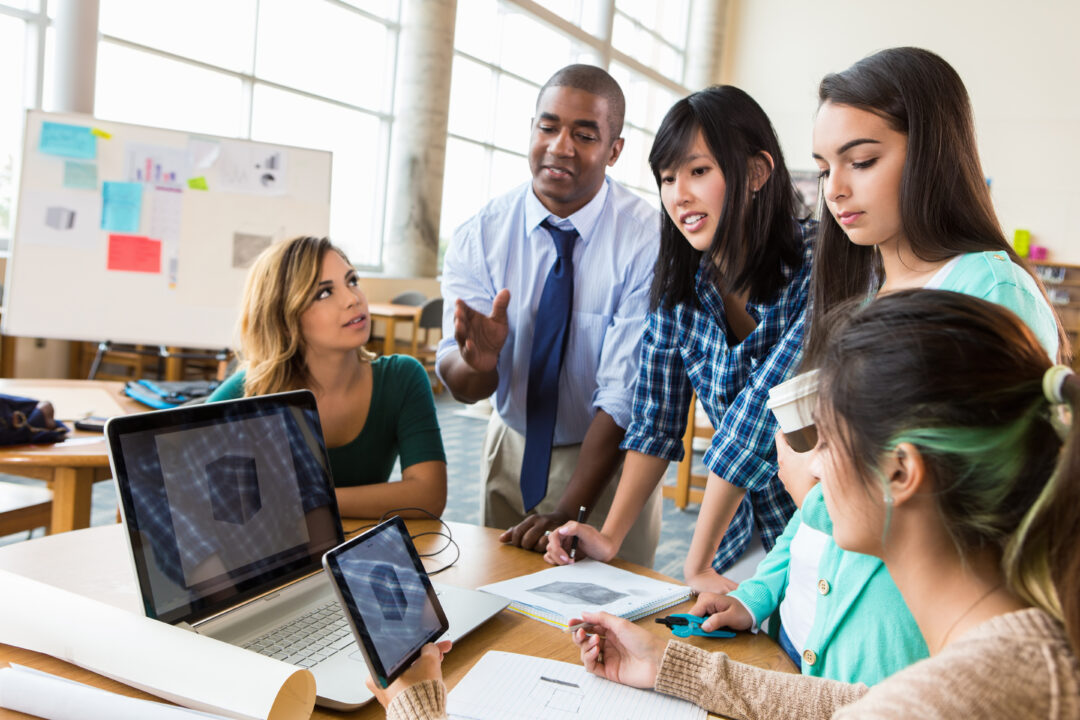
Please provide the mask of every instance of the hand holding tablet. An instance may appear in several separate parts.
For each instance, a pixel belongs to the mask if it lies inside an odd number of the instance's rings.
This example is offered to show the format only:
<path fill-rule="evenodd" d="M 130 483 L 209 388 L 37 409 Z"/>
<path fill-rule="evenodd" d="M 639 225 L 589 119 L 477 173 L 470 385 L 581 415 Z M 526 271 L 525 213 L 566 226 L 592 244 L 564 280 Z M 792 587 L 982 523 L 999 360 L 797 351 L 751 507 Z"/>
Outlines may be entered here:
<path fill-rule="evenodd" d="M 402 520 L 395 517 L 328 551 L 323 557 L 323 564 L 337 593 L 373 679 L 379 687 L 386 688 L 418 658 L 425 644 L 435 642 L 448 628 L 448 622 L 431 583 Z"/>

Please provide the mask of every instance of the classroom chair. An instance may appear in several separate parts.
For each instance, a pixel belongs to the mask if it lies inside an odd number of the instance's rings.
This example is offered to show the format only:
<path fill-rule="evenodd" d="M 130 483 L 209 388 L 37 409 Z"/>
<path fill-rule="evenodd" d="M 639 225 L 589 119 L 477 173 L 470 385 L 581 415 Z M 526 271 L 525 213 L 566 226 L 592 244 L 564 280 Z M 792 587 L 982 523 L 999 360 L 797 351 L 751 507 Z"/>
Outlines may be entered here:
<path fill-rule="evenodd" d="M 684 457 L 677 467 L 675 485 L 665 485 L 662 490 L 663 497 L 672 499 L 677 509 L 684 510 L 690 502 L 702 503 L 708 475 L 692 473 L 694 454 L 693 443 L 695 438 L 712 438 L 714 430 L 706 414 L 702 412 L 698 415 L 697 411 L 698 403 L 696 393 L 691 396 L 686 429 L 683 437 Z"/>
<path fill-rule="evenodd" d="M 393 297 L 390 301 L 391 304 L 418 307 L 424 305 L 427 300 L 426 296 L 422 292 L 416 291 L 405 291 Z M 366 347 L 374 352 L 379 353 L 385 344 L 385 337 L 373 334 L 370 337 Z M 416 332 L 417 328 L 414 325 L 413 332 L 412 354 L 415 356 L 416 352 Z"/>
<path fill-rule="evenodd" d="M 435 374 L 435 360 L 438 342 L 441 336 L 443 309 L 443 298 L 430 299 L 423 306 L 413 336 L 413 354 L 424 366 L 428 370 L 432 380 L 432 389 L 435 394 L 441 393 L 442 385 Z M 438 332 L 434 342 L 431 338 L 432 329 Z M 423 330 L 423 338 L 420 342 L 419 332 Z"/>
<path fill-rule="evenodd" d="M 72 377 L 82 377 L 92 379 L 122 381 L 147 379 L 162 379 L 164 371 L 164 361 L 145 346 L 116 344 L 101 353 L 101 361 L 95 373 L 91 375 L 92 368 L 99 349 L 98 343 L 83 342 L 73 344 L 72 352 L 78 356 L 71 363 Z"/>
<path fill-rule="evenodd" d="M 422 306 L 427 300 L 426 296 L 422 293 L 418 291 L 405 291 L 391 299 L 391 304 L 406 305 L 415 307 Z"/>
<path fill-rule="evenodd" d="M 5 481 L 0 481 L 0 536 L 26 531 L 29 532 L 38 527 L 44 527 L 47 535 L 50 531 L 52 504 L 52 492 L 46 488 Z"/>

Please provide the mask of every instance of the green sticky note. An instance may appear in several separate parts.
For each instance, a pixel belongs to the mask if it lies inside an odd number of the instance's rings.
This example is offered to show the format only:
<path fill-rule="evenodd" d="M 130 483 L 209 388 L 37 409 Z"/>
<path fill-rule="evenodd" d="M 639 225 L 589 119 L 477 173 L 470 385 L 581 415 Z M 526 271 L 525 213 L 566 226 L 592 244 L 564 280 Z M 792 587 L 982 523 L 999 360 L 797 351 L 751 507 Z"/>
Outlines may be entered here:
<path fill-rule="evenodd" d="M 191 178 L 187 181 L 189 189 L 207 191 L 208 189 L 208 185 L 205 177 L 199 176 L 200 177 Z"/>
<path fill-rule="evenodd" d="M 67 160 L 64 166 L 63 186 L 67 188 L 93 190 L 97 188 L 97 168 L 96 164 Z"/>

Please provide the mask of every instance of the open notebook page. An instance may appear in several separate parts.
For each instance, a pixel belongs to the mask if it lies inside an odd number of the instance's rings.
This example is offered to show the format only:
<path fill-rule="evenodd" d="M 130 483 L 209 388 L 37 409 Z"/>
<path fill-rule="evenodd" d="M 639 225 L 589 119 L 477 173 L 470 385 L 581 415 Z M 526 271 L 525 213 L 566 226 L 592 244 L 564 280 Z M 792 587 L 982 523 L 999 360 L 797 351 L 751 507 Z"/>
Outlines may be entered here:
<path fill-rule="evenodd" d="M 657 718 L 668 720 L 705 720 L 707 712 L 688 702 L 652 691 L 628 687 L 587 673 L 581 666 L 553 660 L 497 651 L 488 651 L 448 695 L 448 712 L 452 720 L 649 720 Z"/>

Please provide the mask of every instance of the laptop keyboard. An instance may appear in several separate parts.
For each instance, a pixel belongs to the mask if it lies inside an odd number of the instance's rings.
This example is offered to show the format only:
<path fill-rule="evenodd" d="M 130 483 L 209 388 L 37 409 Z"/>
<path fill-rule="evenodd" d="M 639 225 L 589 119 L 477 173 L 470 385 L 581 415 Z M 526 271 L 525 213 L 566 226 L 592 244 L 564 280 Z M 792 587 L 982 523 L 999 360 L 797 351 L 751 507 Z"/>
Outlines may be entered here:
<path fill-rule="evenodd" d="M 302 667 L 310 668 L 354 643 L 353 636 L 339 604 L 336 599 L 313 609 L 307 613 L 245 644 L 243 648 Z"/>

